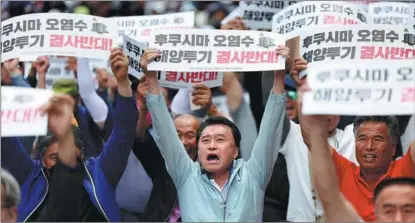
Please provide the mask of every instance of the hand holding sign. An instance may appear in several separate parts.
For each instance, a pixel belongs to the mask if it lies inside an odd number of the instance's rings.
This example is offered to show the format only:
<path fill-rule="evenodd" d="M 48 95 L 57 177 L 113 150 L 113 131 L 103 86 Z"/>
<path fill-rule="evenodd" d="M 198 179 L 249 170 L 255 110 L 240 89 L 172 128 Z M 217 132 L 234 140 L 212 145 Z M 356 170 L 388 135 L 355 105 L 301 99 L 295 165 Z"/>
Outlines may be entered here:
<path fill-rule="evenodd" d="M 291 67 L 290 50 L 287 46 L 278 46 L 276 50 L 277 51 L 277 55 L 283 56 L 285 59 L 285 64 L 286 70 L 290 68 Z M 285 73 L 284 74 L 285 76 Z"/>
<path fill-rule="evenodd" d="M 198 83 L 193 85 L 194 90 L 192 93 L 193 98 L 192 99 L 193 104 L 198 105 L 199 105 L 205 109 L 208 110 L 213 103 L 212 102 L 212 96 L 211 89 L 206 86 L 206 85 Z"/>
<path fill-rule="evenodd" d="M 46 74 L 48 70 L 50 65 L 49 58 L 48 56 L 42 56 L 38 58 L 36 65 L 36 69 L 38 74 L 41 75 L 46 75 Z"/>
<path fill-rule="evenodd" d="M 153 76 L 155 77 L 157 73 L 156 71 L 152 71 L 148 72 L 147 67 L 148 64 L 155 59 L 161 56 L 161 52 L 158 50 L 153 48 L 149 48 L 144 51 L 144 53 L 141 58 L 140 62 L 141 68 L 142 66 L 143 71 L 146 75 Z"/>
<path fill-rule="evenodd" d="M 122 50 L 123 49 L 117 48 L 113 48 L 115 49 L 111 50 L 110 60 L 112 72 L 113 72 L 117 79 L 117 81 L 128 81 L 128 61 L 125 55 Z"/>
<path fill-rule="evenodd" d="M 304 70 L 307 69 L 307 64 L 308 64 L 306 60 L 305 59 L 301 57 L 297 57 L 296 59 L 295 57 L 294 65 L 292 68 L 290 72 L 290 76 L 292 77 L 295 82 L 297 86 L 301 86 L 302 84 L 302 82 L 300 78 L 299 77 L 299 73 Z"/>
<path fill-rule="evenodd" d="M 17 75 L 22 74 L 22 73 L 19 68 L 19 60 L 18 58 L 14 58 L 3 62 L 3 65 L 6 70 L 10 75 L 10 76 L 14 76 Z"/>
<path fill-rule="evenodd" d="M 42 114 L 48 114 L 48 126 L 50 130 L 56 136 L 58 140 L 64 139 L 70 135 L 71 131 L 71 127 L 73 111 L 75 103 L 72 97 L 68 95 L 55 95 L 50 99 L 48 103 L 41 108 Z"/>

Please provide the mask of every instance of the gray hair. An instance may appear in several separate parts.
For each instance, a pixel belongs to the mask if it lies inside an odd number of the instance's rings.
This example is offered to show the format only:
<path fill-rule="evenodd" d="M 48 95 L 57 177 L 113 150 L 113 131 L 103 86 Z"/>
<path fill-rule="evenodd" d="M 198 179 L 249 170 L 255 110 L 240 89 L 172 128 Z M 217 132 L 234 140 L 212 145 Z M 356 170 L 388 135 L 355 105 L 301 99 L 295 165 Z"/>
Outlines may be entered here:
<path fill-rule="evenodd" d="M 1 208 L 6 208 L 17 207 L 20 201 L 21 196 L 20 192 L 20 188 L 18 183 L 16 180 L 10 173 L 3 169 L 1 169 L 1 183 L 3 187 L 4 185 L 4 206 Z"/>

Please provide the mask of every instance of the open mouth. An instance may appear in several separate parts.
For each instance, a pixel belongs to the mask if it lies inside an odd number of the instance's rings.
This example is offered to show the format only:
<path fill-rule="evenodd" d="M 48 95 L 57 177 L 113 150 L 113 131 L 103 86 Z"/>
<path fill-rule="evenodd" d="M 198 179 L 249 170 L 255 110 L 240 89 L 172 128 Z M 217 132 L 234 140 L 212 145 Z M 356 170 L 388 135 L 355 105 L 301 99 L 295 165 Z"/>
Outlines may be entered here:
<path fill-rule="evenodd" d="M 208 155 L 207 159 L 208 163 L 214 163 L 219 161 L 219 157 L 215 154 L 212 154 Z"/>
<path fill-rule="evenodd" d="M 375 161 L 377 156 L 373 154 L 364 154 L 363 157 L 365 161 L 370 162 Z"/>

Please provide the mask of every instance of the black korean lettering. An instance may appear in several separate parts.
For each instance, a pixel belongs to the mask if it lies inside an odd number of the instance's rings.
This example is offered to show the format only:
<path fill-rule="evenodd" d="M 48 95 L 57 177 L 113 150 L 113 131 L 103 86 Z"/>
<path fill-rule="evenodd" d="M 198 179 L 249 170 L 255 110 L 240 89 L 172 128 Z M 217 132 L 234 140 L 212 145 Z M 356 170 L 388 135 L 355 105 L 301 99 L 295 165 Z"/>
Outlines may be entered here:
<path fill-rule="evenodd" d="M 322 5 L 321 3 L 320 9 L 321 7 L 320 12 L 331 12 L 331 5 L 328 3 L 323 3 Z"/>
<path fill-rule="evenodd" d="M 16 39 L 14 38 L 10 39 L 12 40 L 7 40 L 3 41 L 2 46 L 2 53 L 6 53 L 11 51 L 14 50 L 14 46 L 16 42 Z"/>
<path fill-rule="evenodd" d="M 130 41 L 126 41 L 126 48 L 128 51 L 129 52 L 133 51 L 132 50 L 132 43 Z"/>
<path fill-rule="evenodd" d="M 262 1 L 257 1 L 253 4 L 257 5 L 257 7 L 260 7 L 262 5 Z"/>
<path fill-rule="evenodd" d="M 336 59 L 336 58 L 341 56 L 341 47 L 328 47 L 327 50 L 327 57 L 332 59 L 332 60 Z"/>
<path fill-rule="evenodd" d="M 254 12 L 250 10 L 245 10 L 243 16 L 243 20 L 253 20 L 253 18 Z"/>
<path fill-rule="evenodd" d="M 151 19 L 150 22 L 150 26 L 154 26 L 159 24 L 159 20 L 157 19 Z"/>
<path fill-rule="evenodd" d="M 76 28 L 81 32 L 85 29 L 87 29 L 87 24 L 85 23 L 81 20 L 79 20 L 79 21 L 75 23 L 74 27 Z"/>
<path fill-rule="evenodd" d="M 29 36 L 20 36 L 22 37 L 18 37 L 17 36 L 16 41 L 15 47 L 20 47 L 20 49 L 23 49 L 24 46 L 28 46 L 29 44 Z"/>
<path fill-rule="evenodd" d="M 325 34 L 323 31 L 322 33 L 318 33 L 314 34 L 313 41 L 313 43 L 317 43 L 319 46 L 321 42 L 325 42 Z"/>
<path fill-rule="evenodd" d="M 247 48 L 252 44 L 254 44 L 254 39 L 250 38 L 248 35 L 246 36 L 243 38 L 242 37 L 241 44 L 244 44 L 246 48 L 247 46 Z"/>
<path fill-rule="evenodd" d="M 371 89 L 363 88 L 357 88 L 359 89 L 355 89 L 355 93 L 354 94 L 355 98 L 362 102 L 364 102 L 370 100 L 372 97 L 372 93 Z"/>
<path fill-rule="evenodd" d="M 369 30 L 359 30 L 358 32 L 358 36 L 361 37 L 357 39 L 357 42 L 370 42 L 371 40 L 369 39 L 370 35 L 371 34 Z"/>
<path fill-rule="evenodd" d="M 195 46 L 195 35 L 187 34 L 185 34 L 184 37 L 184 39 L 182 43 L 182 46 L 188 45 L 189 46 Z"/>
<path fill-rule="evenodd" d="M 296 8 L 296 11 L 294 15 L 296 16 L 301 15 L 305 14 L 304 13 L 304 9 L 305 9 L 303 5 L 301 8 Z"/>
<path fill-rule="evenodd" d="M 285 33 L 284 26 L 283 24 L 282 26 L 278 27 L 277 26 L 276 33 L 283 34 Z"/>
<path fill-rule="evenodd" d="M 285 18 L 283 17 L 285 16 L 281 15 L 279 16 L 278 16 L 276 20 L 277 24 L 281 23 L 281 21 Z"/>
<path fill-rule="evenodd" d="M 265 1 L 265 2 L 264 6 L 267 7 L 272 8 L 283 9 L 284 7 L 284 2 L 282 1 Z"/>
<path fill-rule="evenodd" d="M 303 58 L 309 63 L 311 63 L 313 60 L 313 50 L 306 52 L 303 54 Z"/>
<path fill-rule="evenodd" d="M 336 13 L 343 13 L 343 5 L 335 4 L 333 4 L 332 8 L 333 6 L 333 12 Z"/>
<path fill-rule="evenodd" d="M 325 71 L 321 71 L 317 73 L 317 77 L 316 77 L 319 82 L 323 83 L 327 81 L 328 80 L 330 80 L 331 76 L 331 75 L 330 71 L 329 71 L 323 70 Z"/>
<path fill-rule="evenodd" d="M 134 68 L 137 72 L 141 72 L 142 71 L 140 62 L 136 59 L 134 59 Z"/>
<path fill-rule="evenodd" d="M 348 69 L 335 69 L 334 73 L 335 79 L 341 82 L 342 82 L 349 78 L 349 74 L 350 74 Z"/>
<path fill-rule="evenodd" d="M 235 35 L 232 35 L 228 36 L 228 47 L 240 47 L 241 43 L 241 41 L 240 36 Z"/>
<path fill-rule="evenodd" d="M 302 47 L 304 48 L 308 48 L 313 42 L 313 36 L 307 36 L 307 37 L 303 39 L 303 42 Z"/>
<path fill-rule="evenodd" d="M 374 99 L 375 102 L 383 99 L 389 101 L 387 102 L 391 101 L 392 97 L 392 93 L 393 89 L 389 88 L 390 89 L 385 88 L 387 89 L 376 89 L 375 92 L 376 90 L 376 95 L 380 95 Z"/>
<path fill-rule="evenodd" d="M 135 57 L 142 55 L 144 50 L 141 50 L 140 47 L 136 46 L 138 45 L 133 45 L 132 50 L 135 54 L 137 56 Z"/>
<path fill-rule="evenodd" d="M 332 99 L 332 97 L 333 89 L 328 88 L 324 89 L 325 88 L 321 88 L 317 89 L 313 97 L 313 100 L 316 101 L 331 101 Z"/>
<path fill-rule="evenodd" d="M 184 51 L 170 50 L 169 55 L 169 62 L 172 63 L 180 63 L 182 62 L 183 52 Z"/>
<path fill-rule="evenodd" d="M 168 39 L 168 43 L 174 44 L 173 45 L 173 46 L 177 46 L 177 44 L 181 43 L 181 34 L 169 34 Z"/>
<path fill-rule="evenodd" d="M 388 70 L 386 69 L 372 69 L 371 72 L 371 74 L 369 78 L 369 81 L 376 82 L 384 82 L 386 83 L 388 79 L 389 75 Z"/>
<path fill-rule="evenodd" d="M 37 19 L 33 20 L 28 20 L 27 30 L 30 31 L 39 31 L 40 29 L 41 24 L 40 19 Z"/>
<path fill-rule="evenodd" d="M 284 17 L 286 19 L 290 19 L 291 16 L 292 18 L 293 14 L 293 10 L 289 10 L 285 12 Z"/>
<path fill-rule="evenodd" d="M 306 18 L 303 18 L 298 20 L 294 23 L 296 23 L 296 27 L 301 28 L 306 24 Z"/>
<path fill-rule="evenodd" d="M 197 46 L 201 46 L 208 47 L 210 40 L 208 35 L 196 35 L 196 41 L 195 45 Z"/>
<path fill-rule="evenodd" d="M 14 33 L 19 32 L 26 32 L 27 26 L 27 21 L 25 20 L 23 21 L 18 21 L 16 24 L 14 31 Z"/>
<path fill-rule="evenodd" d="M 335 95 L 335 99 L 336 103 L 338 101 L 350 101 L 350 98 L 352 94 L 352 89 L 348 89 L 338 88 L 339 89 L 335 89 L 334 92 L 336 96 Z"/>
<path fill-rule="evenodd" d="M 57 27 L 59 23 L 58 19 L 47 19 L 46 22 L 46 30 L 59 30 L 59 28 Z"/>
<path fill-rule="evenodd" d="M 363 23 L 367 23 L 367 18 L 365 17 L 366 16 L 361 13 L 359 11 L 357 14 L 357 18 Z"/>
<path fill-rule="evenodd" d="M 127 56 L 128 60 L 128 66 L 134 69 L 134 58 L 133 58 L 129 56 Z"/>
<path fill-rule="evenodd" d="M 211 63 L 212 53 L 212 51 L 197 51 L 199 52 L 197 53 L 202 55 L 201 59 L 197 60 L 197 64 L 198 63 L 202 62 L 206 60 L 208 62 L 206 63 Z"/>
<path fill-rule="evenodd" d="M 340 57 L 343 59 L 347 57 L 350 56 L 349 60 L 350 59 L 354 59 L 355 58 L 355 54 L 356 48 L 355 46 L 352 46 L 348 47 L 341 47 L 343 48 L 341 49 L 346 51 L 346 53 Z"/>
<path fill-rule="evenodd" d="M 142 19 L 144 20 L 140 20 L 139 23 L 140 26 L 148 26 L 148 20 L 146 19 Z"/>
<path fill-rule="evenodd" d="M 271 22 L 275 13 L 269 12 L 265 12 L 265 19 L 270 22 Z"/>
<path fill-rule="evenodd" d="M 414 71 L 412 67 L 403 67 L 399 68 L 398 72 L 397 72 L 399 76 L 399 80 L 398 78 L 397 81 L 410 81 L 414 80 Z"/>
<path fill-rule="evenodd" d="M 339 32 L 340 31 L 334 31 L 336 32 L 329 31 L 328 34 L 328 36 L 326 40 L 326 43 L 330 42 L 334 42 L 335 43 L 339 42 L 339 34 L 338 36 Z M 333 38 L 333 33 L 335 34 Z"/>
<path fill-rule="evenodd" d="M 259 11 L 255 11 L 254 14 L 254 21 L 263 21 L 264 16 L 264 12 Z"/>
<path fill-rule="evenodd" d="M 155 44 L 157 44 L 161 46 L 162 46 L 162 45 L 167 43 L 167 38 L 168 36 L 164 34 L 158 34 L 160 35 L 156 35 L 155 38 Z"/>
<path fill-rule="evenodd" d="M 285 31 L 286 33 L 291 32 L 295 29 L 295 21 L 285 24 Z"/>
<path fill-rule="evenodd" d="M 342 42 L 352 42 L 353 34 L 352 35 L 352 30 L 348 30 L 350 31 L 340 31 L 339 34 L 339 41 Z"/>
<path fill-rule="evenodd" d="M 313 57 L 314 55 L 313 61 L 321 61 L 325 60 L 327 52 L 327 48 L 323 48 L 321 49 L 315 49 L 313 53 L 314 54 Z"/>
<path fill-rule="evenodd" d="M 408 44 L 410 46 L 411 46 L 415 45 L 415 35 L 408 32 L 407 31 L 404 35 L 403 41 L 401 42 Z M 406 29 L 405 29 L 406 31 L 408 30 Z"/>
<path fill-rule="evenodd" d="M 310 20 L 311 21 L 307 23 L 307 26 L 311 25 L 313 22 L 316 26 L 318 23 L 318 17 L 320 16 L 314 16 L 306 18 Z"/>
<path fill-rule="evenodd" d="M 64 30 L 73 31 L 74 27 L 74 23 L 73 19 L 61 19 L 61 30 Z"/>
<path fill-rule="evenodd" d="M 126 30 L 125 33 L 126 36 L 136 36 L 137 32 L 137 30 Z"/>
<path fill-rule="evenodd" d="M 160 60 L 160 62 L 165 63 L 167 63 L 169 60 L 169 50 L 162 50 Z"/>
<path fill-rule="evenodd" d="M 4 35 L 9 36 L 9 33 L 12 32 L 13 32 L 13 23 L 11 23 L 3 26 L 1 32 L 2 30 L 2 35 L 1 33 L 2 37 Z"/>
<path fill-rule="evenodd" d="M 34 35 L 29 37 L 35 39 L 35 41 L 33 41 L 33 43 L 28 46 L 31 47 L 32 47 L 39 43 L 39 46 L 42 47 L 44 46 L 44 35 Z"/>
<path fill-rule="evenodd" d="M 385 42 L 385 30 L 373 30 L 372 33 L 372 42 Z"/>
<path fill-rule="evenodd" d="M 386 6 L 385 5 L 384 10 L 385 13 L 389 13 L 393 10 L 391 6 Z"/>
<path fill-rule="evenodd" d="M 183 60 L 188 62 L 189 63 L 193 62 L 191 61 L 196 61 L 197 59 L 197 51 L 184 51 Z"/>
<path fill-rule="evenodd" d="M 348 7 L 347 6 L 344 10 L 345 13 L 347 13 L 347 15 L 353 15 L 353 11 Z"/>
<path fill-rule="evenodd" d="M 224 42 L 226 42 L 226 36 L 224 35 L 215 35 L 214 40 L 216 43 L 212 46 L 220 46 L 225 47 L 228 45 Z"/>

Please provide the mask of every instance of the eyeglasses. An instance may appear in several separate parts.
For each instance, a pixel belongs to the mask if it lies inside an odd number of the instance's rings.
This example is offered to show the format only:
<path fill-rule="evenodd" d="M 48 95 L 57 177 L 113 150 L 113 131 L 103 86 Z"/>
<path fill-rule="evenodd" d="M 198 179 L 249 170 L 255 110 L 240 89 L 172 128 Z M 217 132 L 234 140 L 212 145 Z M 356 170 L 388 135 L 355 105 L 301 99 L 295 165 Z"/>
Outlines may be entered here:
<path fill-rule="evenodd" d="M 295 91 L 287 91 L 287 96 L 291 98 L 292 100 L 296 100 L 297 98 L 297 92 Z"/>

